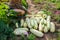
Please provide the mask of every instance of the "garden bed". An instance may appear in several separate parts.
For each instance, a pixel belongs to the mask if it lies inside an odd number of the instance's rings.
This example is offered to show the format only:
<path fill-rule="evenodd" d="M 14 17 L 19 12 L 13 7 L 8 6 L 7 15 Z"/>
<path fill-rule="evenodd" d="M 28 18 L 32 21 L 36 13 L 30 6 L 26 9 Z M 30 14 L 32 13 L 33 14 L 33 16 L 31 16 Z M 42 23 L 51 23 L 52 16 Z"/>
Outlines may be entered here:
<path fill-rule="evenodd" d="M 46 0 L 47 1 L 41 0 L 27 0 L 27 3 L 23 0 L 22 3 L 24 7 L 23 8 L 25 9 L 19 10 L 18 8 L 14 9 L 11 9 L 9 5 L 9 3 L 5 3 L 4 1 L 2 2 L 0 2 L 0 34 L 1 32 L 0 36 L 0 40 L 60 40 L 60 5 L 59 7 L 60 3 L 59 0 L 54 1 L 56 0 L 51 1 L 53 0 L 50 1 Z M 47 25 L 50 27 L 46 30 L 44 30 L 45 26 L 47 29 Z M 40 20 L 36 21 L 37 17 L 39 19 Z M 20 30 L 16 31 L 16 29 L 18 29 Z M 43 20 L 41 23 L 42 18 Z M 27 12 L 26 14 L 24 13 Z M 28 2 L 28 6 L 27 4 Z M 21 14 L 20 12 L 21 10 Z M 30 15 L 29 13 L 30 11 Z M 29 24 L 30 22 L 30 26 Z M 53 30 L 52 28 L 53 26 Z M 22 28 L 20 29 L 18 28 Z M 31 21 L 32 20 L 34 21 Z M 23 29 L 24 28 L 26 29 Z"/>

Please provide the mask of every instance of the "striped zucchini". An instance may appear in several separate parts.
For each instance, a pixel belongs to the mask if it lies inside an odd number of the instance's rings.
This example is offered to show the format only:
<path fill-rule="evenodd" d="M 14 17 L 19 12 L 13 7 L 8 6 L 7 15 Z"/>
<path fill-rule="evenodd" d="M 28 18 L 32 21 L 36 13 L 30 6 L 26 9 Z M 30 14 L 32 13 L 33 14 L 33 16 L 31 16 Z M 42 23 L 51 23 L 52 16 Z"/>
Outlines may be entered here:
<path fill-rule="evenodd" d="M 23 28 L 27 28 L 27 26 L 28 26 L 26 21 L 25 21 L 23 26 L 25 27 Z"/>
<path fill-rule="evenodd" d="M 39 17 L 37 17 L 33 18 L 37 21 L 38 24 L 40 20 Z"/>
<path fill-rule="evenodd" d="M 43 31 L 43 27 L 40 21 L 39 26 L 39 31 Z"/>
<path fill-rule="evenodd" d="M 25 30 L 20 29 L 16 29 L 15 31 L 14 29 L 14 34 L 16 35 L 20 35 L 24 34 L 24 36 L 26 32 L 27 34 L 27 31 Z"/>
<path fill-rule="evenodd" d="M 24 30 L 28 31 L 28 28 L 18 28 L 16 29 L 14 30 Z"/>
<path fill-rule="evenodd" d="M 30 29 L 31 32 L 35 35 L 39 37 L 43 37 L 45 35 L 43 33 L 39 31 L 34 29 Z"/>
<path fill-rule="evenodd" d="M 18 29 L 19 25 L 18 27 L 18 22 L 16 22 L 16 26 Z"/>
<path fill-rule="evenodd" d="M 44 24 L 47 24 L 47 22 L 44 18 Z"/>
<path fill-rule="evenodd" d="M 53 22 L 51 22 L 50 32 L 55 32 L 55 26 Z"/>
<path fill-rule="evenodd" d="M 44 31 L 46 34 L 49 30 L 47 26 L 44 27 Z"/>
<path fill-rule="evenodd" d="M 34 19 L 30 18 L 30 23 L 33 28 L 34 24 L 35 26 Z"/>
<path fill-rule="evenodd" d="M 34 20 L 34 25 L 35 23 L 34 28 L 35 29 L 39 28 L 38 27 L 38 24 L 36 20 Z"/>
<path fill-rule="evenodd" d="M 44 20 L 42 17 L 41 20 L 39 24 L 39 31 L 43 31 L 43 26 L 44 28 L 43 24 Z"/>
<path fill-rule="evenodd" d="M 29 28 L 33 28 L 32 27 L 30 23 L 30 20 L 27 16 L 26 21 Z"/>
<path fill-rule="evenodd" d="M 24 24 L 24 19 L 21 19 L 21 26 L 25 25 Z"/>
<path fill-rule="evenodd" d="M 47 26 L 49 30 L 51 26 L 50 23 L 50 16 L 48 16 L 47 19 Z"/>

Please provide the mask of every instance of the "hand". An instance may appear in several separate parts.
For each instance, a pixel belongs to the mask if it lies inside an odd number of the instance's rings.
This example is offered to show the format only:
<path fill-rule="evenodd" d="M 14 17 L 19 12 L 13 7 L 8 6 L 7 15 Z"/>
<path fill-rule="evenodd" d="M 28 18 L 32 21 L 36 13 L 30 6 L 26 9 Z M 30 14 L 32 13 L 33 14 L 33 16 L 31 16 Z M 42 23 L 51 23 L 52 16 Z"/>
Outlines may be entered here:
<path fill-rule="evenodd" d="M 20 9 L 14 9 L 14 11 L 19 13 L 18 16 L 20 16 L 21 14 L 21 16 L 25 14 L 25 11 Z"/>

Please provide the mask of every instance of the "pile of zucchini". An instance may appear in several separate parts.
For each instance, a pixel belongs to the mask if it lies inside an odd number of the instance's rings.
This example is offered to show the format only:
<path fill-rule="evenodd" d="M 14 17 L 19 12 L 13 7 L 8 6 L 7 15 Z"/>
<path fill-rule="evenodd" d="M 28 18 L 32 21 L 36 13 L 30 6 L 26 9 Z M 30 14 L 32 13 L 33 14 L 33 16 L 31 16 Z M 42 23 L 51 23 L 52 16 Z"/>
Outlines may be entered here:
<path fill-rule="evenodd" d="M 19 30 L 15 30 L 14 33 L 20 35 L 23 33 L 24 34 L 24 32 L 21 33 L 21 31 L 20 30 L 28 32 L 27 30 L 30 29 L 29 31 L 31 32 L 37 36 L 39 37 L 43 37 L 44 36 L 44 33 L 46 33 L 50 31 L 50 32 L 55 32 L 55 26 L 54 23 L 50 21 L 51 18 L 50 15 L 44 14 L 44 11 L 39 11 L 37 14 L 28 15 L 27 13 L 25 21 L 24 19 L 21 19 L 21 26 L 22 26 L 22 29 L 20 28 L 20 29 L 19 28 L 16 28 L 19 29 Z M 19 34 L 18 33 L 19 32 Z M 18 32 L 17 32 L 18 31 Z M 20 32 L 19 32 L 20 31 Z"/>

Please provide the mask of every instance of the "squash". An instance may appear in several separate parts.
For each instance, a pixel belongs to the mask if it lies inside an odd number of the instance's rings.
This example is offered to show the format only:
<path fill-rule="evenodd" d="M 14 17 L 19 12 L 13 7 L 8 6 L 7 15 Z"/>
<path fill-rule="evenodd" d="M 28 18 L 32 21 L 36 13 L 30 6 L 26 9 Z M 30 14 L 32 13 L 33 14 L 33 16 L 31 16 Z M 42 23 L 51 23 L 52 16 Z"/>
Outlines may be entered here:
<path fill-rule="evenodd" d="M 23 30 L 15 30 L 14 33 L 16 35 L 23 35 L 21 34 L 25 35 L 26 32 L 27 34 L 27 31 Z"/>
<path fill-rule="evenodd" d="M 24 24 L 24 19 L 21 19 L 21 26 L 25 25 Z"/>
<path fill-rule="evenodd" d="M 26 21 L 29 28 L 33 28 L 32 27 L 30 23 L 30 20 L 27 16 Z"/>
<path fill-rule="evenodd" d="M 20 35 L 24 34 L 24 36 L 26 32 L 27 34 L 28 29 L 26 28 L 18 28 L 14 30 L 14 34 L 16 35 Z"/>
<path fill-rule="evenodd" d="M 34 20 L 34 25 L 35 23 L 34 28 L 35 29 L 39 28 L 38 27 L 38 24 L 36 20 Z"/>
<path fill-rule="evenodd" d="M 51 22 L 50 32 L 55 32 L 55 26 L 53 22 Z"/>
<path fill-rule="evenodd" d="M 34 29 L 30 29 L 31 32 L 35 35 L 39 37 L 43 37 L 45 35 L 43 33 L 39 31 Z"/>
<path fill-rule="evenodd" d="M 27 28 L 28 25 L 26 21 L 25 21 L 23 26 L 25 27 L 23 28 Z"/>
<path fill-rule="evenodd" d="M 39 24 L 39 31 L 43 31 L 43 27 L 41 21 Z"/>
<path fill-rule="evenodd" d="M 47 26 L 44 27 L 44 31 L 46 34 L 49 30 Z"/>

